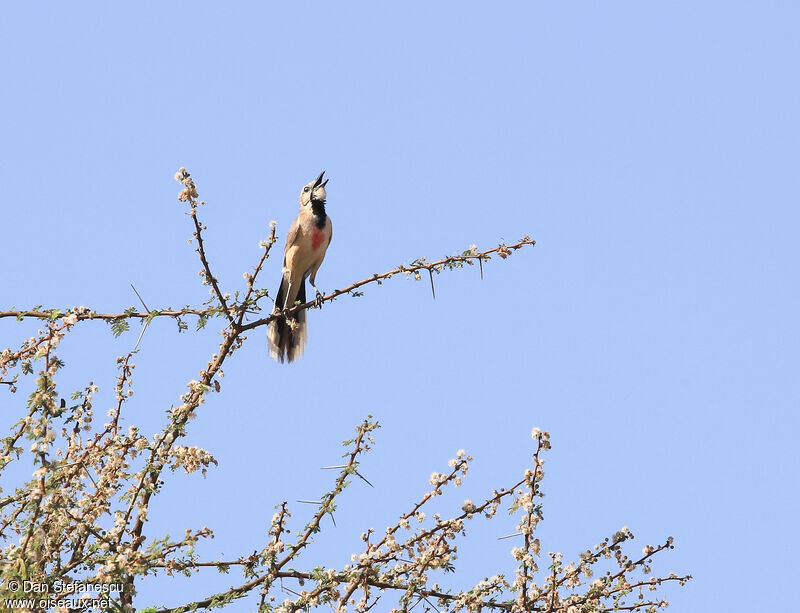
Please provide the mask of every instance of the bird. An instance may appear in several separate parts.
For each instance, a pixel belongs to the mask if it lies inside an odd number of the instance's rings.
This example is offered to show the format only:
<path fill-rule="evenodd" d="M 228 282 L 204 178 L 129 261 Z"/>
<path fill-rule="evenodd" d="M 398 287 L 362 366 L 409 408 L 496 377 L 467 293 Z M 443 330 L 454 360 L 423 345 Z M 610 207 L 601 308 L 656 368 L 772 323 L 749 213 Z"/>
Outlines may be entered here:
<path fill-rule="evenodd" d="M 303 187 L 299 198 L 300 210 L 287 235 L 281 281 L 275 300 L 273 315 L 278 315 L 269 324 L 267 334 L 269 354 L 279 362 L 293 362 L 303 355 L 307 338 L 307 314 L 305 309 L 282 316 L 282 312 L 297 304 L 306 302 L 306 292 L 305 279 L 309 279 L 316 292 L 316 297 L 319 301 L 322 295 L 315 285 L 316 274 L 322 264 L 332 237 L 332 223 L 326 212 L 326 186 L 329 179 L 322 180 L 326 171 L 322 171 L 317 178 Z"/>

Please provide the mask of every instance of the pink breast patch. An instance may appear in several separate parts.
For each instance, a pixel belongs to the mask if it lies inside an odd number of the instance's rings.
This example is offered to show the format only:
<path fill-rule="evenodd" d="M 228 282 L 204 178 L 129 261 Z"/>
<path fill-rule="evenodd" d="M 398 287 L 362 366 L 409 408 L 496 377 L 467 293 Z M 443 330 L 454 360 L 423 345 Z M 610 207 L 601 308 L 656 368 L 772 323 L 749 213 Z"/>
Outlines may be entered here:
<path fill-rule="evenodd" d="M 312 249 L 316 251 L 325 240 L 325 236 L 323 232 L 318 228 L 314 227 L 312 234 Z"/>

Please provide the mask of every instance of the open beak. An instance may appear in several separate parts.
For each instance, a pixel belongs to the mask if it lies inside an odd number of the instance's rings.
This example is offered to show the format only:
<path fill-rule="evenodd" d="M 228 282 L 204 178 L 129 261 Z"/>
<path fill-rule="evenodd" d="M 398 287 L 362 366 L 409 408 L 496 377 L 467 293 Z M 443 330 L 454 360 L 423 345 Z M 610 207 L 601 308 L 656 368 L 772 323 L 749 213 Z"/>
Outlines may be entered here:
<path fill-rule="evenodd" d="M 327 183 L 327 179 L 324 183 L 322 183 L 322 179 L 325 173 L 324 169 L 314 182 L 313 187 L 314 188 L 318 187 L 321 183 L 323 187 Z"/>

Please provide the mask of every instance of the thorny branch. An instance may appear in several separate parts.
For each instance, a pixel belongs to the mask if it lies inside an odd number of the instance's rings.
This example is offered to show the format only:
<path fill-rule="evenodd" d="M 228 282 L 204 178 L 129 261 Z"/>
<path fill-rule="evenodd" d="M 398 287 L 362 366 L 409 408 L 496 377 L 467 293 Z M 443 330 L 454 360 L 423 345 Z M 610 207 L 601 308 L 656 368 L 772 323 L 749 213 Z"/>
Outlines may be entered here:
<path fill-rule="evenodd" d="M 445 487 L 458 486 L 472 459 L 461 450 L 451 462 L 450 474 L 432 473 L 430 490 L 392 526 L 387 528 L 385 537 L 375 544 L 370 542 L 371 528 L 361 536 L 368 547 L 364 553 L 352 556 L 355 564 L 306 572 L 284 568 L 289 560 L 297 561 L 298 543 L 308 543 L 330 503 L 343 489 L 342 474 L 332 490 L 323 499 L 323 503 L 294 547 L 280 560 L 275 556 L 288 513 L 286 502 L 282 503 L 273 519 L 270 533 L 275 537 L 260 555 L 226 562 L 176 562 L 163 566 L 168 572 L 213 567 L 224 570 L 239 565 L 253 573 L 260 562 L 265 568 L 250 580 L 227 590 L 181 606 L 157 609 L 157 613 L 181 613 L 197 609 L 219 607 L 261 586 L 262 606 L 276 601 L 276 596 L 267 597 L 269 590 L 285 579 L 298 580 L 298 590 L 284 590 L 295 596 L 272 608 L 283 613 L 289 613 L 328 603 L 341 611 L 353 606 L 356 611 L 368 611 L 378 600 L 369 601 L 370 587 L 380 591 L 377 600 L 387 592 L 397 592 L 401 611 L 411 610 L 414 600 L 434 599 L 443 610 L 548 611 L 570 613 L 577 611 L 646 610 L 665 606 L 664 601 L 647 600 L 643 596 L 630 605 L 622 598 L 632 592 L 652 589 L 666 582 L 685 583 L 690 577 L 673 575 L 630 582 L 626 579 L 637 569 L 649 571 L 645 562 L 660 551 L 671 548 L 672 539 L 658 547 L 645 547 L 646 555 L 633 563 L 624 558 L 620 573 L 609 573 L 594 582 L 582 596 L 559 596 L 548 584 L 574 590 L 576 578 L 570 566 L 557 565 L 538 588 L 534 583 L 530 560 L 523 560 L 525 584 L 530 586 L 525 595 L 525 602 L 507 596 L 519 591 L 518 583 L 509 584 L 502 575 L 487 579 L 470 589 L 450 591 L 431 584 L 426 574 L 436 569 L 446 570 L 456 557 L 456 546 L 451 542 L 457 535 L 466 533 L 464 523 L 478 516 L 493 517 L 504 498 L 514 498 L 510 509 L 523 509 L 529 514 L 532 498 L 527 494 L 540 491 L 538 484 L 543 478 L 541 452 L 549 447 L 549 435 L 536 429 L 533 434 L 538 443 L 534 458 L 534 469 L 526 471 L 524 478 L 509 488 L 496 491 L 478 506 L 465 500 L 461 513 L 445 520 L 435 513 L 432 527 L 422 526 L 398 543 L 395 534 L 410 530 L 410 519 L 422 524 L 427 520 L 421 509 L 442 493 Z M 605 558 L 614 557 L 623 542 L 634 537 L 628 529 L 624 529 L 597 547 L 594 554 L 582 557 L 580 569 L 585 573 Z M 367 421 L 361 425 L 345 473 L 350 472 L 365 433 L 378 426 Z M 517 560 L 526 556 L 539 557 L 539 548 L 529 538 L 522 548 L 511 550 Z M 357 603 L 350 599 L 359 588 L 365 595 Z M 317 583 L 312 587 L 302 588 L 309 582 Z"/>
<path fill-rule="evenodd" d="M 388 592 L 397 593 L 399 610 L 408 611 L 419 604 L 448 611 L 492 609 L 503 611 L 574 611 L 653 610 L 666 606 L 664 601 L 645 598 L 643 593 L 669 581 L 684 583 L 689 576 L 632 579 L 633 571 L 650 572 L 651 557 L 672 547 L 672 539 L 657 547 L 647 546 L 635 561 L 622 553 L 622 545 L 634 536 L 626 528 L 580 556 L 579 563 L 563 565 L 560 554 L 552 554 L 548 575 L 537 580 L 540 541 L 532 536 L 542 516 L 539 483 L 544 475 L 540 452 L 549 448 L 548 434 L 534 429 L 534 466 L 512 487 L 494 491 L 477 505 L 468 500 L 451 518 L 427 517 L 424 509 L 448 487 L 459 487 L 472 459 L 461 449 L 450 463 L 450 472 L 431 474 L 431 488 L 378 539 L 372 539 L 372 528 L 364 533 L 365 550 L 339 568 L 296 569 L 303 556 L 354 475 L 362 478 L 358 470 L 361 455 L 370 449 L 377 423 L 367 420 L 358 427 L 335 482 L 321 498 L 314 514 L 289 545 L 291 514 L 287 502 L 279 504 L 264 546 L 260 551 L 229 561 L 204 561 L 193 550 L 198 539 L 214 537 L 208 528 L 187 530 L 181 539 L 157 538 L 145 534 L 151 500 L 162 488 L 164 468 L 204 471 L 217 461 L 205 450 L 177 444 L 210 391 L 219 391 L 223 363 L 242 346 L 245 331 L 265 325 L 281 314 L 245 321 L 261 310 L 257 302 L 269 294 L 256 281 L 276 240 L 274 223 L 253 272 L 245 274 L 246 288 L 231 297 L 212 273 L 198 211 L 201 202 L 193 179 L 183 168 L 175 175 L 183 187 L 178 199 L 189 204 L 203 281 L 213 296 L 203 308 L 192 308 L 99 313 L 86 308 L 13 310 L 0 311 L 0 318 L 45 320 L 45 327 L 17 348 L 0 351 L 0 382 L 14 393 L 21 378 L 33 373 L 35 364 L 42 363 L 24 415 L 0 441 L 0 472 L 25 455 L 22 439 L 34 441 L 29 451 L 36 468 L 31 480 L 0 497 L 0 557 L 5 579 L 23 578 L 51 586 L 55 581 L 112 582 L 119 586 L 116 605 L 132 612 L 137 579 L 147 574 L 241 568 L 245 581 L 224 591 L 181 606 L 159 609 L 161 613 L 224 607 L 228 602 L 249 595 L 259 596 L 258 610 L 290 613 L 328 603 L 339 611 L 351 608 L 366 613 Z M 204 324 L 212 316 L 226 319 L 219 348 L 169 413 L 163 431 L 148 439 L 133 426 L 123 430 L 121 415 L 133 391 L 134 351 L 118 359 L 115 400 L 104 425 L 95 425 L 93 399 L 99 388 L 92 382 L 72 395 L 73 405 L 58 397 L 55 380 L 63 363 L 56 354 L 59 343 L 78 322 L 98 319 L 115 325 L 115 334 L 128 319 L 179 318 L 194 314 Z M 453 571 L 458 540 L 473 517 L 493 517 L 502 503 L 524 514 L 515 534 L 524 542 L 511 553 L 519 563 L 514 582 L 497 574 L 468 589 L 449 590 L 432 581 L 432 574 Z M 502 258 L 535 241 L 527 236 L 515 243 L 481 251 L 475 248 L 432 262 L 422 259 L 364 279 L 321 298 L 326 302 L 402 273 L 420 280 L 422 270 L 432 274 L 486 261 L 496 254 Z M 619 565 L 587 586 L 581 581 L 592 576 L 593 568 L 611 558 Z M 297 590 L 284 589 L 281 580 L 297 580 Z M 13 596 L 7 582 L 0 586 L 0 597 Z M 314 300 L 290 308 L 297 311 L 320 303 Z M 294 597 L 275 601 L 282 588 Z"/>
<path fill-rule="evenodd" d="M 227 316 L 229 321 L 233 322 L 233 316 L 228 306 L 226 297 L 219 288 L 218 280 L 212 273 L 205 251 L 202 230 L 207 229 L 199 220 L 197 214 L 197 205 L 205 204 L 199 198 L 194 181 L 185 169 L 181 168 L 174 177 L 183 184 L 184 188 L 179 195 L 179 201 L 190 203 L 190 213 L 195 229 L 193 236 L 196 240 L 198 245 L 197 249 L 203 268 L 202 273 L 207 283 L 211 284 L 221 308 L 221 312 Z"/>
<path fill-rule="evenodd" d="M 212 316 L 221 313 L 227 313 L 230 321 L 236 314 L 242 332 L 265 325 L 281 315 L 274 314 L 245 324 L 241 321 L 249 311 L 240 305 L 254 306 L 251 300 L 253 293 L 253 277 L 248 274 L 248 293 L 245 299 L 238 305 L 197 309 L 165 309 L 143 312 L 132 310 L 119 313 L 100 313 L 84 307 L 74 307 L 65 312 L 57 309 L 49 310 L 14 310 L 0 311 L 0 318 L 33 319 L 56 319 L 68 313 L 76 315 L 77 321 L 90 320 L 114 321 L 128 319 L 152 319 L 158 317 L 177 317 L 189 315 L 204 317 Z M 433 262 L 426 262 L 423 258 L 410 265 L 402 265 L 382 273 L 378 273 L 325 295 L 319 300 L 311 300 L 303 304 L 296 305 L 286 312 L 292 312 L 313 307 L 321 303 L 329 302 L 344 294 L 360 295 L 356 290 L 366 285 L 374 283 L 380 284 L 398 274 L 411 275 L 418 279 L 419 271 L 424 270 L 439 273 L 446 269 L 452 269 L 487 261 L 495 254 L 504 259 L 512 252 L 528 245 L 532 246 L 536 244 L 535 240 L 527 236 L 510 245 L 502 244 L 496 247 L 479 252 L 474 246 L 460 255 L 449 256 Z M 274 228 L 270 237 L 270 245 L 275 242 Z M 265 252 L 258 270 L 269 253 Z M 218 294 L 224 298 L 225 294 Z"/>
<path fill-rule="evenodd" d="M 36 308 L 28 310 L 15 309 L 0 311 L 0 318 L 56 320 L 61 317 L 70 316 L 74 321 L 97 320 L 112 322 L 131 319 L 151 320 L 158 317 L 178 318 L 189 314 L 203 318 L 222 314 L 242 332 L 265 325 L 281 315 L 275 314 L 244 324 L 245 315 L 257 309 L 257 301 L 267 294 L 266 290 L 256 289 L 255 280 L 276 241 L 274 221 L 271 225 L 270 237 L 261 243 L 265 250 L 253 273 L 245 273 L 247 288 L 244 298 L 235 304 L 228 304 L 231 295 L 223 292 L 217 279 L 213 274 L 206 253 L 202 231 L 208 228 L 198 219 L 198 206 L 204 204 L 199 198 L 194 181 L 182 167 L 174 177 L 185 186 L 179 195 L 179 200 L 189 203 L 194 229 L 192 239 L 197 241 L 197 249 L 203 268 L 200 272 L 205 284 L 210 285 L 219 304 L 203 308 L 174 309 L 170 308 L 139 311 L 133 308 L 117 313 L 101 313 L 85 307 L 73 307 L 65 310 Z M 288 312 L 309 308 L 331 301 L 344 294 L 362 295 L 355 290 L 372 283 L 380 284 L 398 274 L 404 274 L 420 280 L 420 271 L 427 271 L 430 275 L 476 263 L 481 265 L 495 254 L 504 260 L 515 251 L 525 246 L 534 246 L 537 242 L 528 235 L 511 245 L 501 244 L 496 247 L 479 252 L 474 245 L 462 253 L 431 262 L 424 258 L 415 259 L 411 265 L 402 265 L 382 273 L 377 273 L 317 299 L 293 306 Z"/>

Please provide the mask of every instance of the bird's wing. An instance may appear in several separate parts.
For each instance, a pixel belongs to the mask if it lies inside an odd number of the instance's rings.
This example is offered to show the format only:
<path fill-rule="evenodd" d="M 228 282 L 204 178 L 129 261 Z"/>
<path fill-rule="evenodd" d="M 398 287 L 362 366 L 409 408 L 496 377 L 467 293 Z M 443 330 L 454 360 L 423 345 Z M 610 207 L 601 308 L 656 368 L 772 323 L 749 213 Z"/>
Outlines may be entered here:
<path fill-rule="evenodd" d="M 299 236 L 300 220 L 299 214 L 292 224 L 288 232 L 284 251 L 285 256 L 289 250 L 294 246 L 297 241 Z"/>

